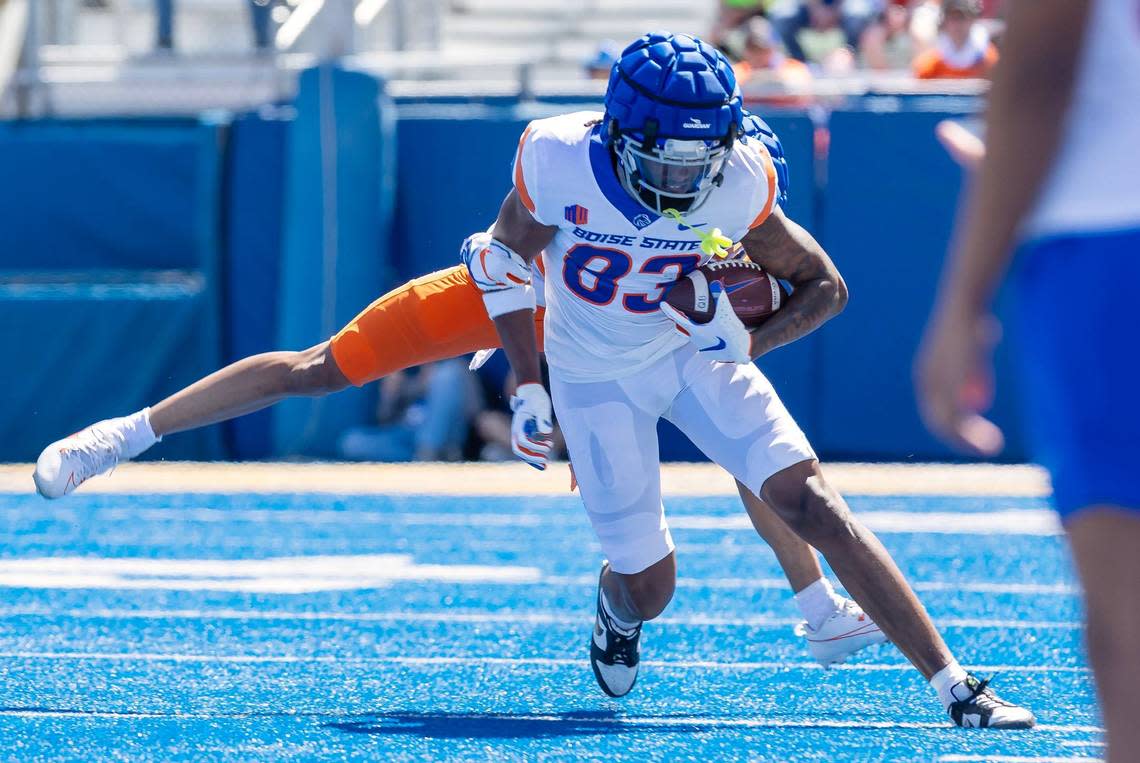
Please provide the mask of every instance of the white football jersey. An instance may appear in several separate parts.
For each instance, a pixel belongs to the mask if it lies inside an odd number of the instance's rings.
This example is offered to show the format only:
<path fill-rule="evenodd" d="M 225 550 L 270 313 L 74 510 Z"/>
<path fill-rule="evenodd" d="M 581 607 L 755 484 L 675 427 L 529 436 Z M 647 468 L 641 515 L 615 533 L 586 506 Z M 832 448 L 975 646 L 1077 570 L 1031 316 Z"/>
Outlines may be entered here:
<path fill-rule="evenodd" d="M 701 238 L 672 219 L 652 213 L 624 190 L 616 174 L 610 152 L 599 137 L 602 113 L 583 111 L 532 122 L 522 136 L 514 165 L 514 185 L 521 200 L 538 222 L 560 229 L 542 256 L 545 275 L 545 350 L 548 361 L 566 381 L 590 382 L 617 379 L 639 371 L 688 341 L 658 308 L 667 286 L 710 259 L 700 250 Z M 759 138 L 739 138 L 724 165 L 722 182 L 695 212 L 685 215 L 686 224 L 707 232 L 716 227 L 735 242 L 766 219 L 777 205 L 778 179 L 772 159 Z"/>
<path fill-rule="evenodd" d="M 1140 150 L 1136 147 L 1140 133 L 1140 0 L 1095 0 L 1090 7 L 1082 54 L 1059 153 L 1024 233 L 1032 237 L 1072 233 L 1100 232 L 1140 227 Z"/>

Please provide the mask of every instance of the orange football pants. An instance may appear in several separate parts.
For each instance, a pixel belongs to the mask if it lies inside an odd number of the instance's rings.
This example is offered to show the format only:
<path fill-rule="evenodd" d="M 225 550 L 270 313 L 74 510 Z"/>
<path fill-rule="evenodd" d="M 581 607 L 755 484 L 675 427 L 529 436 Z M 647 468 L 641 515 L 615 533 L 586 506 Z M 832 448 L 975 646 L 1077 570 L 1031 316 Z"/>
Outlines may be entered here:
<path fill-rule="evenodd" d="M 389 292 L 372 303 L 331 339 L 332 354 L 340 370 L 352 384 L 359 386 L 401 370 L 482 350 L 501 346 L 493 321 L 487 315 L 480 291 L 471 281 L 466 267 L 461 265 L 432 273 L 409 282 Z M 540 349 L 542 348 L 544 308 L 537 308 L 534 316 Z"/>

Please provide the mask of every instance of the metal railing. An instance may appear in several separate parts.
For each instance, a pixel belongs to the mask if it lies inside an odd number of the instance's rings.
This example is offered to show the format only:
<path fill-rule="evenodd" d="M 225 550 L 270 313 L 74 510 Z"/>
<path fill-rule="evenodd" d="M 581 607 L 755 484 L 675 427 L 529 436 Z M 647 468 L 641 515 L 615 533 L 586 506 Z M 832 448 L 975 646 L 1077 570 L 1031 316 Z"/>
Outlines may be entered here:
<path fill-rule="evenodd" d="M 137 52 L 126 43 L 125 24 L 138 24 L 155 0 L 104 0 L 112 31 L 105 44 L 77 44 L 67 12 L 79 14 L 81 0 L 0 0 L 0 8 L 9 13 L 22 3 L 29 9 L 23 56 L 4 113 L 31 116 L 55 113 L 193 113 L 213 108 L 240 109 L 289 98 L 295 85 L 295 73 L 322 58 L 337 57 L 347 65 L 385 77 L 393 94 L 402 97 L 505 95 L 525 100 L 540 97 L 601 97 L 605 84 L 581 77 L 580 62 L 553 46 L 529 51 L 486 47 L 475 50 L 439 50 L 442 0 L 276 0 L 274 47 L 265 53 L 222 51 L 157 55 L 152 51 Z M 845 97 L 923 93 L 975 96 L 984 92 L 987 84 L 979 81 L 918 82 L 905 73 L 858 72 L 842 78 L 820 78 L 791 90 L 777 82 L 750 82 L 743 86 L 749 100 L 795 106 L 838 103 Z M 175 0 L 188 6 L 240 9 L 246 0 Z"/>

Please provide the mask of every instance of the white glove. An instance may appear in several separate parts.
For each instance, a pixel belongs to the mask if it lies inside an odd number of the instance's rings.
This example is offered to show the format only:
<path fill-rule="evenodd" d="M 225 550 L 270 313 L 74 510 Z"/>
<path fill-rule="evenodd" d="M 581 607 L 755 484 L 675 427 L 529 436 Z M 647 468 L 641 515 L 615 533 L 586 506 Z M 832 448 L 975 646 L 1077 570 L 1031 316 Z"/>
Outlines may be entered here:
<path fill-rule="evenodd" d="M 542 385 L 537 383 L 526 383 L 518 386 L 515 394 L 511 399 L 511 407 L 513 414 L 511 431 L 512 437 L 512 449 L 519 458 L 539 470 L 545 470 L 551 449 L 552 419 L 552 407 L 550 397 Z"/>
<path fill-rule="evenodd" d="M 708 322 L 699 324 L 692 321 L 685 315 L 663 301 L 660 305 L 660 310 L 688 335 L 690 340 L 704 356 L 712 360 L 736 363 L 747 363 L 751 361 L 751 337 L 747 329 L 734 311 L 719 282 L 714 281 L 709 287 L 711 296 L 715 304 L 714 315 Z"/>

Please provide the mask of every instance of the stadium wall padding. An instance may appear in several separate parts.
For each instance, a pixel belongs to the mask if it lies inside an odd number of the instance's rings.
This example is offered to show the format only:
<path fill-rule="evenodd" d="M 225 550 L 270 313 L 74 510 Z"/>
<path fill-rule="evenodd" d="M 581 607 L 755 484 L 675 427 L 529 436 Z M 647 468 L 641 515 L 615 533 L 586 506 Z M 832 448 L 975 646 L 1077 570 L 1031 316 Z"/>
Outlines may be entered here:
<path fill-rule="evenodd" d="M 322 65 L 302 72 L 295 104 L 296 116 L 289 128 L 286 153 L 285 221 L 277 318 L 277 346 L 283 349 L 304 349 L 328 339 L 391 284 L 387 272 L 392 202 L 395 184 L 395 112 L 378 78 L 330 65 Z M 337 437 L 348 427 L 370 420 L 371 390 L 351 389 L 325 398 L 287 400 L 273 408 L 274 455 L 334 456 Z"/>
<path fill-rule="evenodd" d="M 8 359 L 0 368 L 4 413 L 0 420 L 0 460 L 33 460 L 44 445 L 97 419 L 129 413 L 153 403 L 217 367 L 220 359 L 219 252 L 218 242 L 224 126 L 201 120 L 91 120 L 0 123 L 0 164 L 5 170 L 0 188 L 0 342 Z M 146 454 L 150 458 L 221 458 L 224 454 L 217 426 L 167 440 Z"/>
<path fill-rule="evenodd" d="M 832 114 L 828 180 L 822 203 L 826 211 L 822 241 L 847 281 L 851 297 L 846 312 L 819 331 L 821 375 L 817 387 L 819 411 L 816 441 L 821 452 L 837 456 L 899 460 L 937 460 L 955 456 L 926 432 L 918 416 L 913 393 L 911 367 L 929 311 L 950 235 L 963 175 L 936 140 L 933 129 L 940 120 L 961 114 L 923 111 L 892 113 L 842 111 Z M 1010 437 L 1004 457 L 1016 460 L 1025 457 L 1018 421 L 1017 397 L 1008 347 L 1000 346 L 997 359 L 999 390 L 992 414 Z"/>
<path fill-rule="evenodd" d="M 0 197 L 4 223 L 0 228 L 0 267 L 7 269 L 33 269 L 202 270 L 216 267 L 220 142 L 222 135 L 216 126 L 192 120 L 119 120 L 0 122 L 0 165 L 3 169 Z"/>
<path fill-rule="evenodd" d="M 224 234 L 225 269 L 223 294 L 225 339 L 224 360 L 228 363 L 252 355 L 277 349 L 277 320 L 283 228 L 286 143 L 294 112 L 291 107 L 265 108 L 235 117 L 231 125 L 226 160 L 226 180 Z M 238 460 L 266 459 L 273 454 L 272 411 L 267 409 L 228 422 L 223 426 L 230 456 Z"/>
<path fill-rule="evenodd" d="M 129 412 L 158 399 L 228 360 L 269 349 L 302 348 L 321 342 L 381 293 L 407 278 L 456 263 L 459 241 L 490 224 L 507 189 L 518 135 L 530 120 L 592 105 L 585 103 L 412 103 L 393 108 L 376 78 L 332 68 L 305 71 L 294 105 L 240 116 L 230 126 L 180 119 L 38 121 L 0 124 L 0 211 L 0 339 L 11 361 L 0 370 L 6 413 L 0 421 L 0 459 L 32 459 L 43 443 L 101 417 Z M 847 279 L 852 296 L 847 311 L 810 338 L 772 352 L 759 363 L 824 457 L 925 460 L 952 456 L 925 432 L 915 411 L 909 371 L 944 255 L 962 176 L 932 136 L 935 123 L 972 102 L 928 98 L 875 102 L 831 114 L 827 173 L 817 173 L 812 121 L 802 114 L 782 113 L 768 117 L 784 143 L 792 173 L 788 213 L 821 239 Z M 352 390 L 320 401 L 291 401 L 229 429 L 230 453 L 241 457 L 330 455 L 340 430 L 371 420 L 371 391 Z M 1009 459 L 1024 458 L 1008 349 L 998 348 L 999 393 L 993 414 L 1010 436 Z M 152 452 L 158 458 L 204 458 L 225 456 L 217 431 L 172 436 Z M 665 457 L 696 457 L 696 450 L 667 426 L 661 443 Z"/>

